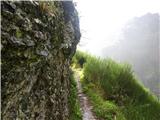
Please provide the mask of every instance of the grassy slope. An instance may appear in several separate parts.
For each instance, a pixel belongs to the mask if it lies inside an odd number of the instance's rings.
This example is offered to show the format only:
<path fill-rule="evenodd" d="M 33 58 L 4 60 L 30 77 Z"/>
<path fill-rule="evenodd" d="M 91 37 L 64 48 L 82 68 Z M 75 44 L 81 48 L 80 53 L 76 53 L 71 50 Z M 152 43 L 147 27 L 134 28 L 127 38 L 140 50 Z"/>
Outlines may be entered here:
<path fill-rule="evenodd" d="M 78 100 L 77 91 L 76 83 L 74 78 L 73 73 L 70 77 L 70 82 L 71 82 L 70 86 L 71 84 L 70 89 L 69 103 L 70 111 L 70 116 L 69 120 L 82 120 L 82 114 L 80 110 L 80 105 Z"/>
<path fill-rule="evenodd" d="M 103 59 L 97 58 L 81 52 L 77 52 L 73 59 L 73 63 L 75 63 L 77 68 L 79 66 L 78 63 L 81 58 L 85 59 L 86 63 L 83 66 L 83 81 L 84 91 L 87 93 L 91 100 L 93 104 L 95 113 L 100 117 L 108 120 L 109 119 L 111 120 L 116 118 L 120 120 L 126 119 L 127 120 L 158 120 L 160 117 L 160 104 L 155 96 L 150 93 L 149 90 L 144 87 L 135 77 L 132 72 L 130 65 L 117 63 L 114 61 L 110 59 Z"/>

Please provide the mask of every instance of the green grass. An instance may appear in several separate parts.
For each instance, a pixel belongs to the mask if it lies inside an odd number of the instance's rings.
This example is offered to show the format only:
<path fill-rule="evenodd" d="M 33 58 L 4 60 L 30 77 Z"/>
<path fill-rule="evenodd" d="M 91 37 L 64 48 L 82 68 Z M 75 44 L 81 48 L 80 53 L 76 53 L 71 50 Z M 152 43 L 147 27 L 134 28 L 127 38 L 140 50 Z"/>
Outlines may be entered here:
<path fill-rule="evenodd" d="M 82 86 L 83 86 L 84 93 L 86 93 L 90 100 L 92 105 L 93 105 L 93 111 L 96 115 L 99 118 L 103 118 L 105 120 L 115 120 L 113 119 L 120 120 L 126 120 L 125 118 L 116 104 L 110 101 L 106 100 L 106 101 L 102 98 L 98 89 L 94 89 L 97 87 L 95 85 L 91 83 L 87 85 L 86 84 L 82 82 Z"/>
<path fill-rule="evenodd" d="M 80 105 L 78 99 L 77 93 L 77 89 L 76 85 L 77 87 L 73 74 L 73 72 L 70 77 L 70 90 L 69 103 L 69 107 L 70 113 L 69 118 L 70 116 L 69 120 L 82 120 L 82 114 L 80 110 Z"/>
<path fill-rule="evenodd" d="M 115 104 L 121 112 L 126 119 L 127 120 L 158 120 L 160 117 L 160 103 L 159 103 L 157 98 L 146 88 L 140 82 L 133 74 L 133 73 L 132 69 L 130 65 L 125 63 L 118 63 L 114 61 L 111 59 L 101 59 L 79 51 L 78 50 L 73 59 L 73 63 L 78 67 L 79 61 L 82 56 L 84 60 L 85 58 L 85 62 L 83 66 L 83 82 L 84 86 L 88 86 L 88 85 L 92 84 L 98 88 L 103 90 L 103 94 L 100 94 L 100 98 L 105 102 L 107 101 L 111 103 L 115 103 Z M 100 115 L 103 119 L 107 113 L 107 111 L 105 115 L 105 110 L 102 109 L 110 105 L 107 104 L 103 106 L 102 103 L 104 102 L 93 102 L 93 104 L 100 104 L 104 107 L 99 107 L 94 109 L 95 112 L 97 108 L 99 112 L 100 113 L 96 112 L 98 116 L 101 112 L 103 114 Z M 98 89 L 94 90 L 95 88 L 94 86 L 91 90 L 90 87 L 88 89 L 91 100 L 94 101 L 96 98 L 94 94 L 98 95 L 97 94 L 96 92 L 90 92 L 92 91 L 98 91 L 96 90 Z M 113 111 L 115 110 L 116 111 L 114 108 Z"/>

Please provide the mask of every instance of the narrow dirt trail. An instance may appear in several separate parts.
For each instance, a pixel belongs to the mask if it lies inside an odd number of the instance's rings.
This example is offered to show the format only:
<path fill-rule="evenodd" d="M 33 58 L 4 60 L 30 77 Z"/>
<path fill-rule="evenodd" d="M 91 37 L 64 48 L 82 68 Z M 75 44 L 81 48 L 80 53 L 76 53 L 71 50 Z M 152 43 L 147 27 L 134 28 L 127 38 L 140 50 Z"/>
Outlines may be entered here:
<path fill-rule="evenodd" d="M 83 120 L 98 120 L 95 116 L 91 110 L 92 108 L 91 104 L 90 104 L 88 99 L 86 95 L 82 92 L 82 89 L 80 81 L 80 77 L 77 72 L 75 75 L 76 82 L 77 82 L 78 96 L 80 101 L 80 105 L 82 112 L 83 116 Z"/>

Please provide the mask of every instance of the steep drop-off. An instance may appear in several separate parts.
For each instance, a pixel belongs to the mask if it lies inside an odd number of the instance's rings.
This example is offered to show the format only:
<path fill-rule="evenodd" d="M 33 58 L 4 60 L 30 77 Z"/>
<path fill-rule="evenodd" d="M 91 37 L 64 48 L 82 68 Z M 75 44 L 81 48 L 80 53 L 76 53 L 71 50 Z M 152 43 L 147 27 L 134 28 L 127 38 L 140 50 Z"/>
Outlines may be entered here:
<path fill-rule="evenodd" d="M 79 22 L 78 18 L 77 13 L 72 2 L 71 1 L 63 2 L 62 1 L 56 2 L 49 2 L 18 1 L 14 2 L 1 2 L 1 52 L 2 62 L 1 66 L 2 102 L 2 110 L 1 114 L 3 120 L 11 120 L 15 119 L 28 120 L 67 120 L 69 113 L 68 101 L 70 81 L 69 80 L 70 71 L 69 68 L 71 59 L 75 52 L 77 44 L 80 38 Z"/>

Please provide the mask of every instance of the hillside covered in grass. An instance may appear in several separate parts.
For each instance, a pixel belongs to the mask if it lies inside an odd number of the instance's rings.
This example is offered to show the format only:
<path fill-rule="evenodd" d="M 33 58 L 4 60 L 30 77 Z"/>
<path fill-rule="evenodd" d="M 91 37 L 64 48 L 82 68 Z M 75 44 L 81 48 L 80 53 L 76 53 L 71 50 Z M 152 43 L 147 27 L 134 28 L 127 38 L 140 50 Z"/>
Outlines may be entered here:
<path fill-rule="evenodd" d="M 72 61 L 72 64 L 74 68 L 75 69 L 81 73 L 81 81 L 83 86 L 83 90 L 88 96 L 93 106 L 93 110 L 98 117 L 101 118 L 108 120 L 158 120 L 160 117 L 160 104 L 157 97 L 152 94 L 148 89 L 144 87 L 134 75 L 132 69 L 130 65 L 125 63 L 118 63 L 110 59 L 101 59 L 79 51 L 78 50 Z"/>

